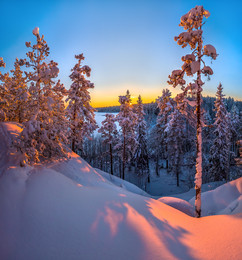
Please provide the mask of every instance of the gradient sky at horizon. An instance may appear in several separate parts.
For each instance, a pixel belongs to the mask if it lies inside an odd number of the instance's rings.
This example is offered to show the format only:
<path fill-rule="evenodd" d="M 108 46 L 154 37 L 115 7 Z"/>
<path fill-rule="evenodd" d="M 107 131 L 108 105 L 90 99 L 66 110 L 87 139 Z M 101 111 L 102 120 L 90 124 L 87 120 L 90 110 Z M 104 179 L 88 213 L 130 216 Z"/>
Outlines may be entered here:
<path fill-rule="evenodd" d="M 0 55 L 7 64 L 6 70 L 12 69 L 15 57 L 24 58 L 26 52 L 25 41 L 34 41 L 32 31 L 37 25 L 40 29 L 40 34 L 44 34 L 50 49 L 50 58 L 59 63 L 60 72 L 59 77 L 68 89 L 71 83 L 69 78 L 70 70 L 75 64 L 74 54 L 84 53 L 86 58 L 84 62 L 92 68 L 91 81 L 95 83 L 95 88 L 91 91 L 92 103 L 94 107 L 114 105 L 118 104 L 118 96 L 124 94 L 128 88 L 135 100 L 140 93 L 145 103 L 153 101 L 162 93 L 162 89 L 167 87 L 168 75 L 175 69 L 179 69 L 182 64 L 180 57 L 190 52 L 189 48 L 182 49 L 173 39 L 184 29 L 178 26 L 180 17 L 196 5 L 203 5 L 211 14 L 204 26 L 204 43 L 214 45 L 220 56 L 210 65 L 210 60 L 207 60 L 214 72 L 210 81 L 205 81 L 204 94 L 214 96 L 219 82 L 223 84 L 225 95 L 233 97 L 238 100 L 242 100 L 241 70 L 242 66 L 242 31 L 241 12 L 242 4 L 241 0 L 233 1 L 206 1 L 178 0 L 168 1 L 159 0 L 132 1 L 90 0 L 44 1 L 1 1 L 0 32 L 1 30 Z M 168 87 L 175 95 L 180 90 Z"/>

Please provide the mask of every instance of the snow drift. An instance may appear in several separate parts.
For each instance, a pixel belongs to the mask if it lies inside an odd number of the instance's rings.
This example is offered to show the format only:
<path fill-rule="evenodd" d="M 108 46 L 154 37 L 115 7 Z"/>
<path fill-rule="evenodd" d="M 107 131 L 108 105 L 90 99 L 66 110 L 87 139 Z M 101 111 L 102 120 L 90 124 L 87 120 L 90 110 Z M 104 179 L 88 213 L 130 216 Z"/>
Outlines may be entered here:
<path fill-rule="evenodd" d="M 218 215 L 222 215 L 226 214 L 228 215 L 233 214 L 242 213 L 242 177 L 238 179 L 233 181 L 232 181 L 217 188 L 213 190 L 204 192 L 202 194 L 202 216 Z M 194 196 L 194 189 L 191 189 L 188 193 L 179 194 L 173 195 L 176 197 L 162 197 L 157 200 L 179 210 L 190 216 L 194 216 L 194 208 L 195 198 L 193 195 L 192 199 L 187 199 L 190 201 L 183 200 L 189 198 L 193 194 Z M 219 182 L 214 184 L 212 183 L 208 184 L 204 184 L 205 191 L 210 186 L 215 186 L 219 184 Z"/>
<path fill-rule="evenodd" d="M 238 179 L 225 184 L 215 189 L 216 190 L 209 191 L 202 193 L 202 216 L 216 215 L 227 214 L 234 214 L 241 213 L 242 211 L 242 177 Z M 193 206 L 194 204 L 195 198 L 194 197 L 189 201 Z"/>
<path fill-rule="evenodd" d="M 1 156 L 7 154 L 1 161 L 0 192 L 0 259 L 85 259 L 240 259 L 242 255 L 241 248 L 242 214 L 212 216 L 199 219 L 193 218 L 157 200 L 131 192 L 134 187 L 121 180 L 114 185 L 107 175 L 95 170 L 73 153 L 70 161 L 53 162 L 44 166 L 21 168 L 15 165 L 10 166 L 6 163 L 12 155 L 8 153 L 9 145 L 8 141 L 3 145 L 3 139 L 9 138 L 10 125 L 3 125 L 0 131 L 0 142 Z M 139 188 L 135 188 L 136 193 L 140 193 Z"/>
<path fill-rule="evenodd" d="M 181 211 L 190 216 L 195 216 L 194 207 L 188 202 L 184 200 L 179 198 L 169 197 L 162 197 L 158 199 L 161 202 L 172 207 Z"/>

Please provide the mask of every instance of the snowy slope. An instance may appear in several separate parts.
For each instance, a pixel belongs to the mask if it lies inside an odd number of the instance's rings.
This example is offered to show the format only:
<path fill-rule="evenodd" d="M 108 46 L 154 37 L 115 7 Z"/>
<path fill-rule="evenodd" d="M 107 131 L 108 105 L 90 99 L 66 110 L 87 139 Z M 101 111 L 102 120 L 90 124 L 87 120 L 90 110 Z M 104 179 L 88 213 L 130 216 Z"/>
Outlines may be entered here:
<path fill-rule="evenodd" d="M 194 206 L 193 206 L 188 202 L 182 199 L 173 197 L 162 197 L 157 200 L 159 201 L 174 208 L 179 210 L 179 211 L 183 212 L 188 215 L 194 217 L 195 215 L 195 213 Z"/>
<path fill-rule="evenodd" d="M 242 214 L 213 216 L 195 219 L 159 201 L 130 192 L 135 188 L 119 180 L 114 185 L 107 175 L 95 170 L 73 153 L 70 161 L 54 162 L 45 166 L 23 168 L 11 166 L 4 170 L 0 176 L 0 259 L 46 260 L 51 259 L 164 259 L 241 259 L 242 255 L 241 246 Z M 1 146 L 1 155 L 7 152 L 8 146 Z M 9 135 L 0 134 L 0 143 Z M 9 159 L 7 155 L 1 163 Z M 130 187 L 123 189 L 120 185 Z"/>
<path fill-rule="evenodd" d="M 202 205 L 202 215 L 204 216 L 224 214 L 234 214 L 241 213 L 242 211 L 242 177 L 238 179 L 225 184 L 215 189 L 216 190 L 209 191 L 202 193 L 202 201 L 204 202 Z M 193 197 L 189 202 L 190 202 L 190 204 L 194 205 L 195 198 Z"/>
<path fill-rule="evenodd" d="M 98 186 L 107 188 L 112 189 L 117 189 L 118 186 L 121 190 L 125 190 L 130 191 L 137 194 L 150 197 L 147 193 L 133 184 L 123 180 L 115 176 L 111 176 L 111 175 L 98 169 L 93 168 L 84 160 L 74 153 L 70 152 L 71 160 L 64 160 L 57 163 L 52 163 L 46 166 L 47 167 L 63 174 L 71 179 L 76 182 L 85 186 L 92 186 L 96 187 Z"/>
<path fill-rule="evenodd" d="M 233 214 L 242 213 L 242 177 L 221 186 L 213 190 L 206 191 L 202 193 L 202 216 L 219 215 L 227 214 L 228 215 Z M 183 194 L 171 195 L 175 197 L 162 197 L 158 199 L 160 201 L 189 215 L 190 216 L 194 216 L 194 207 L 195 197 L 188 199 L 193 193 L 194 196 L 194 189 L 192 189 L 188 192 Z M 221 184 L 218 182 L 213 185 L 212 183 L 208 184 L 204 184 L 204 190 L 209 189 L 212 185 L 212 187 Z M 183 199 L 187 199 L 190 201 L 187 201 Z"/>
<path fill-rule="evenodd" d="M 195 191 L 195 187 L 191 188 L 189 191 L 182 193 L 176 194 L 172 194 L 172 198 L 173 197 L 179 198 L 184 200 L 189 201 L 194 197 Z M 205 192 L 213 190 L 218 187 L 225 183 L 224 181 L 216 181 L 218 182 L 213 182 L 202 184 L 202 193 Z"/>

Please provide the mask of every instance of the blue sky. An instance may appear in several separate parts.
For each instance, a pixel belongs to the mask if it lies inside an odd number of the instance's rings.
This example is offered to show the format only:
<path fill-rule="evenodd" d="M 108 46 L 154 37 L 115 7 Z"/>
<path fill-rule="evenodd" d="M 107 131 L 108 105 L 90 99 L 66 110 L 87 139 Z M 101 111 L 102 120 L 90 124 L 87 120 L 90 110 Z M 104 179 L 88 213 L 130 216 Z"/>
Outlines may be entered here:
<path fill-rule="evenodd" d="M 40 29 L 40 34 L 44 34 L 50 49 L 50 58 L 59 63 L 61 81 L 69 88 L 70 84 L 69 76 L 70 70 L 75 64 L 74 54 L 84 53 L 85 63 L 92 68 L 91 80 L 95 83 L 95 88 L 91 93 L 94 106 L 117 104 L 118 96 L 124 94 L 128 88 L 135 98 L 141 93 L 145 101 L 155 100 L 161 93 L 163 88 L 167 87 L 168 76 L 172 70 L 177 69 L 181 66 L 181 56 L 190 52 L 189 48 L 182 49 L 173 39 L 184 29 L 178 26 L 180 17 L 196 5 L 202 5 L 210 11 L 211 15 L 204 26 L 204 43 L 214 45 L 219 53 L 218 59 L 211 64 L 209 59 L 208 63 L 215 72 L 210 81 L 206 81 L 204 88 L 204 95 L 214 95 L 219 82 L 223 83 L 225 95 L 242 100 L 242 86 L 241 82 L 242 68 L 242 36 L 241 17 L 242 1 L 180 1 L 176 0 L 172 1 L 153 0 L 141 1 L 112 1 L 108 0 L 98 1 L 73 1 L 50 1 L 1 1 L 0 32 L 1 30 L 0 54 L 7 64 L 7 70 L 12 68 L 15 57 L 24 58 L 26 50 L 25 41 L 34 41 L 32 31 L 37 25 Z M 172 87 L 168 87 L 173 91 Z"/>

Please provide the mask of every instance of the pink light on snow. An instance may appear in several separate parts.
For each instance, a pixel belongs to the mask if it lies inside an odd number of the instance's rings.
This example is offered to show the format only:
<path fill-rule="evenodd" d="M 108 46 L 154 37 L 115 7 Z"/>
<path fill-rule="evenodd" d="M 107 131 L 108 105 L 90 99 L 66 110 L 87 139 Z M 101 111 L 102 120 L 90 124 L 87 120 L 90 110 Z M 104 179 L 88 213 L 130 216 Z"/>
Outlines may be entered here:
<path fill-rule="evenodd" d="M 113 209 L 107 206 L 105 206 L 105 208 L 104 212 L 100 211 L 98 212 L 96 220 L 94 222 L 91 227 L 91 231 L 93 232 L 97 231 L 102 219 L 108 226 L 110 230 L 110 234 L 112 238 L 113 237 L 117 234 L 119 224 L 123 221 L 124 217 L 122 213 L 120 213 Z M 115 206 L 121 207 L 121 205 L 119 204 Z"/>

